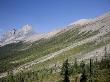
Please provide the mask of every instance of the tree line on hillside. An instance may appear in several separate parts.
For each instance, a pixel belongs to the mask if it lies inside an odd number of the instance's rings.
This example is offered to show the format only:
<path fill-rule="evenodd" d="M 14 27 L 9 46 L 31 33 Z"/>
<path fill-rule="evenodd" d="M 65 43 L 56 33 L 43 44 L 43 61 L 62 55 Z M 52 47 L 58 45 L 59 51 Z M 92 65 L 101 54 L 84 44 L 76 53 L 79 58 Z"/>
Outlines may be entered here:
<path fill-rule="evenodd" d="M 78 64 L 77 59 L 75 59 L 74 64 L 75 65 L 71 65 L 68 61 L 68 59 L 64 62 L 62 67 L 61 74 L 63 77 L 62 82 L 71 82 L 70 80 L 72 80 L 68 78 L 72 75 L 76 75 L 78 76 L 74 77 L 74 81 L 71 81 L 74 82 L 110 82 L 110 54 L 107 53 L 106 48 L 105 46 L 105 54 L 103 58 L 102 56 L 102 59 L 98 61 L 96 57 L 96 59 L 91 59 L 90 58 L 89 63 L 86 64 L 84 61 L 82 61 L 79 63 Z"/>
<path fill-rule="evenodd" d="M 53 82 L 51 81 L 61 82 L 110 82 L 110 54 L 107 53 L 106 46 L 105 49 L 105 54 L 99 61 L 96 57 L 96 59 L 92 59 L 88 60 L 89 62 L 90 63 L 85 63 L 85 61 L 78 62 L 76 58 L 75 57 L 74 63 L 69 63 L 69 59 L 66 59 L 63 64 L 61 68 L 60 69 L 61 71 L 59 72 L 53 70 L 56 70 L 52 68 L 46 69 L 46 68 L 39 70 L 35 71 L 31 72 L 33 71 L 26 72 L 26 73 L 22 71 L 22 72 L 16 75 L 13 75 L 13 72 L 11 71 L 8 72 L 8 76 L 1 79 L 0 78 L 0 82 L 45 82 L 43 81 L 48 82 Z M 45 80 L 49 79 L 48 80 L 48 81 Z"/>

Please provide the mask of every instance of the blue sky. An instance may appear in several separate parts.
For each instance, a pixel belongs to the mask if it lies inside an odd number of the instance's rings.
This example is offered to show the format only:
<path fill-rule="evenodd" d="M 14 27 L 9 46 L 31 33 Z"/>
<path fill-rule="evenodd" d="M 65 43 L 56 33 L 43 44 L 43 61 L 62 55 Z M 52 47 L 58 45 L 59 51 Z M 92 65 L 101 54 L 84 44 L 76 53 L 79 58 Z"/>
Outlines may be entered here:
<path fill-rule="evenodd" d="M 0 0 L 0 33 L 1 33 L 6 30 L 13 28 L 17 28 L 17 29 L 22 27 L 23 25 L 27 24 L 31 24 L 33 27 L 35 31 L 40 32 L 47 32 L 57 28 L 61 28 L 66 25 L 67 25 L 72 22 L 73 22 L 82 18 L 89 18 L 97 16 L 109 11 L 110 11 L 110 0 Z"/>

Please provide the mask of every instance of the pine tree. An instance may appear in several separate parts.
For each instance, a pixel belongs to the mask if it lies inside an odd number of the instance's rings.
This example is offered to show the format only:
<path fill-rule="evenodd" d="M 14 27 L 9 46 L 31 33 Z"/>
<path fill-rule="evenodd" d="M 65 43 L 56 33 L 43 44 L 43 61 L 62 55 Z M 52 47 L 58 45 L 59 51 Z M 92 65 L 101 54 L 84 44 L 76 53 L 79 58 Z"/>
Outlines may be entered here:
<path fill-rule="evenodd" d="M 92 59 L 90 59 L 90 82 L 92 82 Z"/>
<path fill-rule="evenodd" d="M 83 60 L 80 64 L 81 70 L 82 76 L 81 74 L 80 82 L 86 82 L 87 80 L 86 70 L 85 69 L 85 64 Z"/>
<path fill-rule="evenodd" d="M 104 59 L 105 68 L 109 68 L 110 67 L 109 64 L 109 54 L 107 52 L 107 47 L 105 47 L 104 52 L 105 52 Z"/>
<path fill-rule="evenodd" d="M 82 74 L 85 70 L 85 64 L 83 60 L 80 64 L 81 72 Z"/>
<path fill-rule="evenodd" d="M 70 82 L 69 77 L 69 68 L 68 70 L 69 67 L 68 58 L 63 64 L 61 72 L 61 76 L 62 74 L 64 78 L 63 81 L 64 82 Z"/>
<path fill-rule="evenodd" d="M 77 73 L 78 73 L 78 68 L 77 59 L 75 57 L 74 68 L 74 72 Z"/>

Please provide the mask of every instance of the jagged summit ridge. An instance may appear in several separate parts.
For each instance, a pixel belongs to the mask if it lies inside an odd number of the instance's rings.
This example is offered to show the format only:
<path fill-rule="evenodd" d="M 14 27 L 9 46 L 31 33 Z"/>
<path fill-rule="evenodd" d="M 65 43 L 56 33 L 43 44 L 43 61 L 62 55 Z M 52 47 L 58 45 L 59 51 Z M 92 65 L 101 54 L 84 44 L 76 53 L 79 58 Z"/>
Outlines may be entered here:
<path fill-rule="evenodd" d="M 26 34 L 30 31 L 32 30 L 32 26 L 27 24 L 28 25 L 23 26 L 22 28 L 18 30 L 18 33 L 22 32 L 22 33 Z"/>
<path fill-rule="evenodd" d="M 5 45 L 10 43 L 22 41 L 24 40 L 24 38 L 28 37 L 26 36 L 30 34 L 31 31 L 32 33 L 32 26 L 27 24 L 28 25 L 23 26 L 22 28 L 17 30 L 18 29 L 13 28 L 15 29 L 9 30 L 9 31 L 4 33 L 1 39 L 1 45 Z"/>

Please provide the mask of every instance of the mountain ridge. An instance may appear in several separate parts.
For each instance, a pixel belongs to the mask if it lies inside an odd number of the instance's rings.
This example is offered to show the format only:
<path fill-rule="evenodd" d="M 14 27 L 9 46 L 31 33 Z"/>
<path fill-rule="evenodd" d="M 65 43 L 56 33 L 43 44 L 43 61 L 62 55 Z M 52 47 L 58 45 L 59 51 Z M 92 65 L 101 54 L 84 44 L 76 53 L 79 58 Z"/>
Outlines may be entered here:
<path fill-rule="evenodd" d="M 110 13 L 108 14 L 109 13 L 105 14 L 103 15 L 105 16 L 99 16 L 99 18 L 95 18 L 92 20 L 96 19 L 94 22 L 85 24 L 85 21 L 83 24 L 79 25 L 80 24 L 66 26 L 65 28 L 56 30 L 45 34 L 34 34 L 29 37 L 31 39 L 27 39 L 27 37 L 24 42 L 13 43 L 5 45 L 1 47 L 0 48 L 0 56 L 1 60 L 0 64 L 1 64 L 0 72 L 6 72 L 7 74 L 7 70 L 14 68 L 13 71 L 14 73 L 18 73 L 19 71 L 23 71 L 31 69 L 32 70 L 34 70 L 37 66 L 37 69 L 40 69 L 52 67 L 55 63 L 56 64 L 60 66 L 63 61 L 68 58 L 70 61 L 74 61 L 74 58 L 78 58 L 78 60 L 87 60 L 91 58 L 96 58 L 97 56 L 100 58 L 105 55 L 103 51 L 106 46 L 107 48 L 107 53 L 110 53 L 109 51 L 110 49 L 109 44 L 110 46 Z M 7 65 L 5 68 L 1 66 L 4 62 L 8 64 Z M 4 76 L 3 75 L 2 73 L 0 77 Z M 27 35 L 27 32 L 23 33 L 25 34 L 26 33 Z M 12 67 L 9 66 L 11 65 Z M 5 76 L 7 75 L 6 73 Z M 8 53 L 9 52 L 11 53 Z M 6 70 L 3 70 L 4 69 Z"/>
<path fill-rule="evenodd" d="M 100 16 L 95 17 L 97 18 L 85 19 L 81 19 L 72 23 L 70 23 L 70 24 L 65 27 L 67 28 L 57 29 L 47 33 L 42 33 L 38 34 L 40 33 L 35 33 L 35 32 L 31 35 L 28 36 L 30 37 L 25 36 L 25 35 L 30 33 L 27 33 L 31 31 L 32 33 L 32 27 L 33 26 L 29 25 L 28 24 L 17 30 L 15 29 L 10 30 L 12 31 L 6 32 L 3 36 L 3 37 L 0 42 L 1 46 L 12 43 L 22 41 L 24 41 L 29 42 L 27 41 L 33 42 L 39 40 L 43 38 L 45 39 L 56 35 L 56 34 L 60 34 L 58 33 L 63 32 L 69 29 L 76 27 L 84 27 L 86 25 L 94 24 L 94 23 L 104 19 L 105 18 L 110 16 L 110 12 L 107 12 L 107 13 Z M 87 29 L 88 28 L 84 29 L 87 30 Z M 90 27 L 89 30 L 91 29 Z"/>

